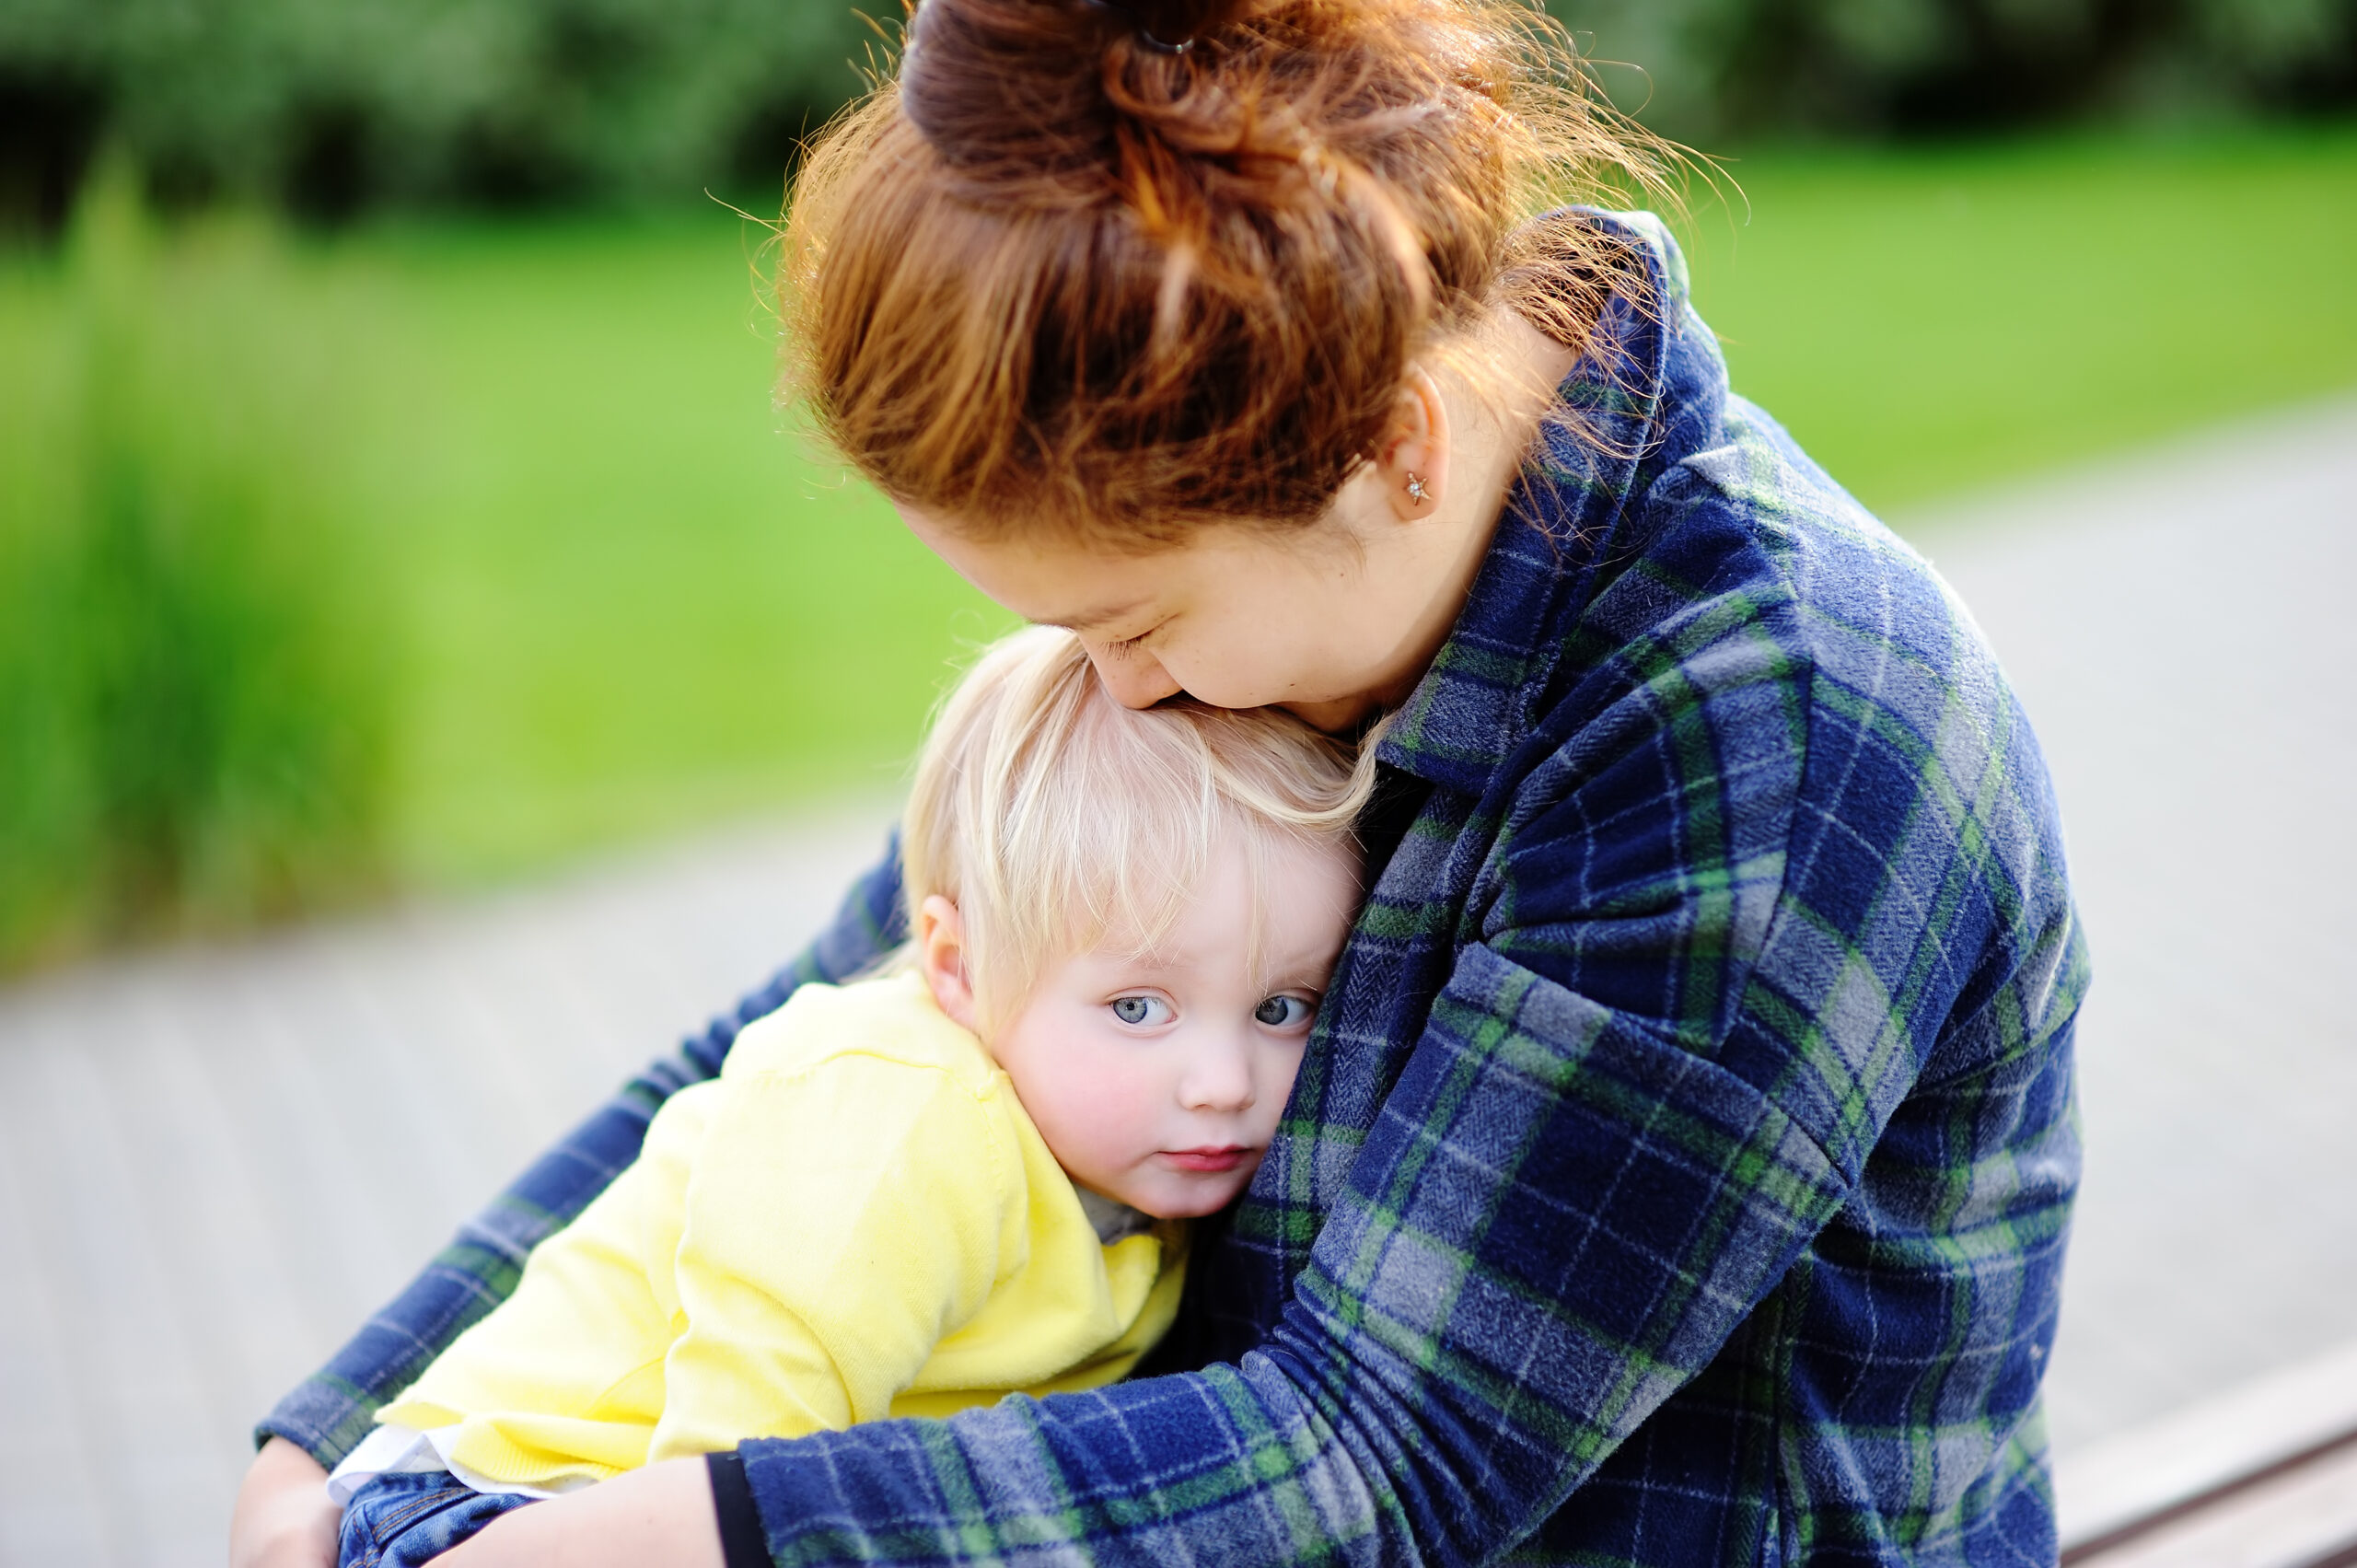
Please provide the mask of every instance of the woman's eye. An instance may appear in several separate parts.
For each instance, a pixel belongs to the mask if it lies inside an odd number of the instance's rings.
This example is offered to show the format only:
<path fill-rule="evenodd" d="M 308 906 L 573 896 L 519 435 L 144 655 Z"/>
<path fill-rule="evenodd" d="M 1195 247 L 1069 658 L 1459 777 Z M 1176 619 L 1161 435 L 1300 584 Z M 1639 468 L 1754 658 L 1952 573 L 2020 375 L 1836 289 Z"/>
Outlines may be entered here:
<path fill-rule="evenodd" d="M 1308 1023 L 1314 1010 L 1313 1005 L 1305 998 L 1288 995 L 1273 995 L 1263 1000 L 1255 1010 L 1254 1016 L 1259 1023 L 1272 1028 L 1297 1028 Z"/>
<path fill-rule="evenodd" d="M 1161 1024 L 1169 1020 L 1173 1014 L 1167 1003 L 1157 997 L 1136 995 L 1117 998 L 1109 1005 L 1117 1018 L 1127 1026 L 1143 1027 Z"/>

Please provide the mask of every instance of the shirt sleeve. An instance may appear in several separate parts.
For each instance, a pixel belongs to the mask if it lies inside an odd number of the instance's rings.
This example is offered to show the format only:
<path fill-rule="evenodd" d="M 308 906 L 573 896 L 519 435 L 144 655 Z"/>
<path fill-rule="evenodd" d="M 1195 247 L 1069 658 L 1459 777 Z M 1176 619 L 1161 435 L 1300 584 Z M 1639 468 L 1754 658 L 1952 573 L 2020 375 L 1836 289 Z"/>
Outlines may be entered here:
<path fill-rule="evenodd" d="M 636 1157 L 654 1112 L 679 1087 L 715 1076 L 740 1030 L 775 1009 L 804 982 L 844 981 L 895 947 L 905 935 L 895 836 L 880 862 L 854 883 L 830 924 L 802 953 L 730 1011 L 635 1076 L 467 1224 L 411 1283 L 374 1316 L 328 1363 L 283 1398 L 256 1428 L 255 1442 L 284 1436 L 331 1469 L 366 1434 L 378 1406 L 415 1380 L 444 1348 L 512 1293 L 530 1249 L 571 1221 Z"/>
<path fill-rule="evenodd" d="M 1703 1368 L 1839 1208 L 1848 1179 L 1777 1076 L 1723 1060 L 1783 876 L 1778 847 L 1795 810 L 1791 786 L 1764 780 L 1710 834 L 1672 830 L 1674 808 L 1646 818 L 1644 778 L 1674 776 L 1697 733 L 1739 747 L 1748 726 L 1786 724 L 1781 704 L 1747 690 L 1732 703 L 1667 677 L 1632 692 L 1607 724 L 1586 726 L 1513 804 L 1504 889 L 1475 908 L 1399 1075 L 1355 1154 L 1275 1327 L 1239 1364 L 1037 1401 L 1016 1400 L 936 1423 L 891 1422 L 801 1440 L 745 1444 L 746 1472 L 779 1564 L 1078 1559 L 1137 1562 L 1485 1562 L 1536 1528 L 1672 1393 Z M 1856 1084 L 1845 1109 L 1862 1121 L 1884 1086 Z"/>
<path fill-rule="evenodd" d="M 945 1069 L 849 1053 L 806 1071 L 731 1077 L 691 1169 L 675 1272 L 686 1325 L 665 1361 L 665 1405 L 649 1452 L 649 1463 L 732 1446 L 748 1432 L 789 1437 L 884 1418 L 945 1339 L 974 1318 L 1014 1258 L 1002 1241 L 1020 1235 L 1027 1209 L 1021 1150 L 1008 1115 Z"/>

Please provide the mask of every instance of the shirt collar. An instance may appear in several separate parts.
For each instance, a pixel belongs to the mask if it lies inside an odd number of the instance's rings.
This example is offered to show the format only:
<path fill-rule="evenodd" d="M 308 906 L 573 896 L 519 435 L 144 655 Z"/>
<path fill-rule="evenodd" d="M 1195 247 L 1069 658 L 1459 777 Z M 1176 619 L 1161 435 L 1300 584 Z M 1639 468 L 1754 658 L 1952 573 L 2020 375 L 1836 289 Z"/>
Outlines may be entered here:
<path fill-rule="evenodd" d="M 1674 242 L 1654 215 L 1574 208 L 1538 221 L 1572 221 L 1625 243 L 1644 270 L 1650 303 L 1616 292 L 1599 320 L 1588 349 L 1558 389 L 1572 420 L 1548 424 L 1516 482 L 1460 615 L 1432 665 L 1394 718 L 1378 746 L 1378 761 L 1444 787 L 1478 795 L 1531 726 L 1569 626 L 1596 591 L 1599 572 L 1626 558 L 1631 548 L 1629 499 L 1644 459 L 1656 447 L 1666 356 L 1686 308 L 1686 275 Z"/>

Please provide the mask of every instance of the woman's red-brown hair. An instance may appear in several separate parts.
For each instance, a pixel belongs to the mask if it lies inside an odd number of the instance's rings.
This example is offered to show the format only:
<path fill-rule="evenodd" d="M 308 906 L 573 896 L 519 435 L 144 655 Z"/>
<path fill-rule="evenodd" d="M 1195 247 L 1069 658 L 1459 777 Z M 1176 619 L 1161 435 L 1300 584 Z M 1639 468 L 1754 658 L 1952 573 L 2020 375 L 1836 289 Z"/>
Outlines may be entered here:
<path fill-rule="evenodd" d="M 823 436 L 888 495 L 983 537 L 1048 527 L 1139 550 L 1171 542 L 1207 518 L 1279 527 L 1313 521 L 1380 439 L 1412 359 L 1463 347 L 1496 305 L 1514 307 L 1562 343 L 1582 344 L 1624 263 L 1585 228 L 1526 221 L 1601 171 L 1648 176 L 1647 143 L 1596 107 L 1560 32 L 1513 0 L 921 0 L 896 73 L 819 138 L 795 187 L 784 233 L 785 393 L 807 406 Z"/>

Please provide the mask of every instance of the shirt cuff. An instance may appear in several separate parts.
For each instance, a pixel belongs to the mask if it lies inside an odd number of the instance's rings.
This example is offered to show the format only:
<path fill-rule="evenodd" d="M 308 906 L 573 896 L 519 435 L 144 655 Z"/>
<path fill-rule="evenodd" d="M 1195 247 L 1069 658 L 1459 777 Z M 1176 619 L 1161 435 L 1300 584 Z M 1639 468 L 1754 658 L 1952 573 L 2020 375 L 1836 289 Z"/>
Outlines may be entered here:
<path fill-rule="evenodd" d="M 726 1568 L 773 1568 L 765 1533 L 755 1506 L 740 1455 L 735 1450 L 709 1452 L 706 1458 Z"/>

